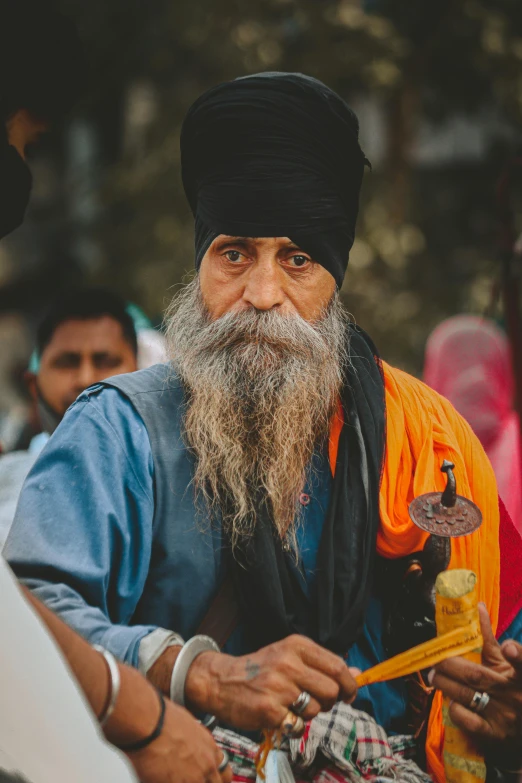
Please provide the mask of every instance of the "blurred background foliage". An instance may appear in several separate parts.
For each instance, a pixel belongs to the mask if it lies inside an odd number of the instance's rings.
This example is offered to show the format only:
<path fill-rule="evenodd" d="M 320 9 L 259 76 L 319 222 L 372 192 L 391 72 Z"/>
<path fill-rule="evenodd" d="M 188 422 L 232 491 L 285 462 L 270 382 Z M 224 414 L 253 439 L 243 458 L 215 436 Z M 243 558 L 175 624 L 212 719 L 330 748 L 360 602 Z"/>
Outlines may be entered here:
<path fill-rule="evenodd" d="M 90 65 L 89 84 L 72 118 L 32 156 L 35 184 L 30 220 L 0 250 L 0 309 L 8 326 L 15 314 L 29 334 L 45 303 L 61 288 L 78 281 L 106 283 L 141 305 L 157 323 L 174 288 L 193 267 L 192 220 L 181 189 L 178 144 L 180 125 L 187 107 L 205 89 L 224 79 L 262 70 L 297 70 L 319 77 L 345 97 L 359 115 L 362 145 L 374 168 L 365 177 L 358 231 L 342 295 L 357 321 L 369 331 L 386 359 L 420 375 L 426 337 L 435 324 L 454 312 L 481 312 L 488 306 L 499 267 L 496 243 L 495 182 L 505 160 L 518 148 L 522 116 L 522 2 L 514 0 L 244 0 L 61 0 L 62 9 L 77 22 Z"/>

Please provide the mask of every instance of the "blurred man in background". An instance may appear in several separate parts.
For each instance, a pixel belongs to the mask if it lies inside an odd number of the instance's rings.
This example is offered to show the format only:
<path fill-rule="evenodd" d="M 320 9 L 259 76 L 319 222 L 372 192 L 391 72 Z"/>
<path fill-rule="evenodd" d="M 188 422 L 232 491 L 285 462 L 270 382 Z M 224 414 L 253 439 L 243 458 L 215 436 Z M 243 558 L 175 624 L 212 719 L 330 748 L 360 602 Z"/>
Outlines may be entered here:
<path fill-rule="evenodd" d="M 137 335 L 133 320 L 127 311 L 125 301 L 118 295 L 103 289 L 82 289 L 65 293 L 52 306 L 38 329 L 36 351 L 26 377 L 34 404 L 40 431 L 50 434 L 55 430 L 68 408 L 83 390 L 109 376 L 135 371 L 137 367 Z"/>
<path fill-rule="evenodd" d="M 28 425 L 31 435 L 28 449 L 20 449 L 0 457 L 0 550 L 5 541 L 12 521 L 23 483 L 36 458 L 63 417 L 67 409 L 84 389 L 110 376 L 135 371 L 137 367 L 138 341 L 134 322 L 122 297 L 107 290 L 98 288 L 87 288 L 69 291 L 60 296 L 50 308 L 38 329 L 35 348 L 26 377 L 33 403 L 31 419 Z"/>
<path fill-rule="evenodd" d="M 66 291 L 57 298 L 47 312 L 37 331 L 35 348 L 31 356 L 25 378 L 33 404 L 29 419 L 18 438 L 13 451 L 28 451 L 32 454 L 38 454 L 56 428 L 68 408 L 83 390 L 107 377 L 144 368 L 165 361 L 165 336 L 153 327 L 141 308 L 104 288 L 79 288 Z"/>

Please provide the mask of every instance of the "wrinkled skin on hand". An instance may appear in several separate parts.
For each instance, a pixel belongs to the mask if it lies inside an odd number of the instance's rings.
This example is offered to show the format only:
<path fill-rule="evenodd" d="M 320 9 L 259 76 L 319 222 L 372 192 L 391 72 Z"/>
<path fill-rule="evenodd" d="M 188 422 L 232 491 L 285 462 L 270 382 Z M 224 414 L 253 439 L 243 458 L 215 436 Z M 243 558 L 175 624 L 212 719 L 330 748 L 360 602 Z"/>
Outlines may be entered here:
<path fill-rule="evenodd" d="M 254 730 L 278 728 L 288 712 L 290 706 L 302 691 L 307 691 L 312 697 L 302 717 L 309 720 L 322 711 L 330 710 L 337 700 L 343 700 L 349 703 L 355 698 L 357 689 L 354 677 L 357 671 L 349 668 L 340 657 L 302 636 L 294 635 L 247 656 L 237 657 L 216 653 L 202 653 L 195 661 L 189 670 L 186 683 L 186 697 L 193 708 L 216 715 L 220 721 L 244 730 Z"/>

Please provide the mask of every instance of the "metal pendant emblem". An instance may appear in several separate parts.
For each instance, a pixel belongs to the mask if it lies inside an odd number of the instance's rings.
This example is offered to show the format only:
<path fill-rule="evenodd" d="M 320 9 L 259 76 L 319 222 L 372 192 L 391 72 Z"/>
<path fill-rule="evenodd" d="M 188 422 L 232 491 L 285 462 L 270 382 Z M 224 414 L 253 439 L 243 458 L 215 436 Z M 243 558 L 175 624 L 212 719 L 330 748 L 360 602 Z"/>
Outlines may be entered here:
<path fill-rule="evenodd" d="M 410 503 L 409 510 L 410 519 L 420 528 L 433 535 L 444 537 L 458 537 L 470 534 L 479 528 L 482 523 L 482 514 L 478 506 L 471 501 L 457 494 L 456 481 L 453 471 L 454 464 L 444 459 L 441 469 L 447 475 L 447 484 L 443 492 L 437 492 L 427 493 L 417 497 Z"/>

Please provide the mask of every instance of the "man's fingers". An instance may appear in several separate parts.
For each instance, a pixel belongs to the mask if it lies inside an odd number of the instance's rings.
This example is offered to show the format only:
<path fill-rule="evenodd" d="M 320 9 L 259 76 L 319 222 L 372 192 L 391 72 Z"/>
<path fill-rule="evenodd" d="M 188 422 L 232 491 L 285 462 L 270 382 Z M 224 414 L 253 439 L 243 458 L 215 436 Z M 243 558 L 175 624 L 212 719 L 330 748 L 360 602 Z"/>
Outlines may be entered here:
<path fill-rule="evenodd" d="M 468 686 L 473 692 L 478 691 L 499 692 L 508 688 L 510 684 L 507 678 L 491 669 L 460 657 L 447 659 L 436 666 L 433 684 L 439 689 L 438 677 L 442 675 L 446 678 L 462 685 Z"/>
<path fill-rule="evenodd" d="M 482 635 L 485 646 L 487 644 L 493 646 L 498 647 L 498 643 L 494 635 L 489 614 L 486 606 L 482 601 L 478 605 L 478 610 L 480 621 Z"/>
<path fill-rule="evenodd" d="M 343 675 L 341 686 L 341 697 L 345 703 L 352 704 L 357 695 L 357 685 L 353 671 L 347 667 L 346 671 Z M 359 671 L 360 670 L 356 670 L 358 675 Z"/>
<path fill-rule="evenodd" d="M 300 676 L 297 685 L 303 691 L 307 691 L 320 706 L 320 709 L 316 712 L 330 710 L 339 698 L 340 688 L 336 680 L 310 668 L 306 668 Z"/>
<path fill-rule="evenodd" d="M 467 709 L 469 709 L 476 690 L 465 685 L 459 682 L 449 678 L 442 674 L 436 673 L 432 684 L 447 697 L 453 701 L 459 703 Z"/>
<path fill-rule="evenodd" d="M 221 773 L 217 772 L 217 779 L 218 783 L 231 783 L 233 776 L 231 765 L 228 763 L 226 767 Z M 223 755 L 224 751 L 217 745 L 217 757 L 216 755 L 217 767 L 219 768 L 223 760 Z"/>
<path fill-rule="evenodd" d="M 307 665 L 324 673 L 335 677 L 340 668 L 341 663 L 346 669 L 347 667 L 342 658 L 305 637 L 294 636 L 289 638 L 294 642 L 294 649 L 300 656 Z"/>
<path fill-rule="evenodd" d="M 301 645 L 299 652 L 303 661 L 311 668 L 323 673 L 336 682 L 339 687 L 338 697 L 348 702 L 354 701 L 357 691 L 357 686 L 354 677 L 343 659 L 331 652 L 308 640 L 303 640 L 310 643 Z"/>
<path fill-rule="evenodd" d="M 505 732 L 513 720 L 514 712 L 513 707 L 507 703 L 491 700 L 482 712 L 477 712 L 471 708 L 473 698 L 477 690 L 450 679 L 441 674 L 436 674 L 432 683 L 451 701 L 450 710 L 450 716 L 455 725 L 464 730 L 485 739 L 497 739 L 505 737 Z"/>
<path fill-rule="evenodd" d="M 312 696 L 305 710 L 304 710 L 299 714 L 305 721 L 310 720 L 317 716 L 323 709 L 322 705 Z M 304 687 L 303 690 L 307 690 Z"/>
<path fill-rule="evenodd" d="M 208 774 L 206 778 L 205 783 L 222 783 L 222 778 L 220 774 L 217 769 L 218 768 L 214 768 L 211 773 Z"/>
<path fill-rule="evenodd" d="M 221 772 L 221 779 L 222 783 L 230 783 L 233 779 L 233 772 L 230 763 L 222 774 Z"/>
<path fill-rule="evenodd" d="M 484 603 L 480 602 L 478 606 L 478 611 L 480 620 L 482 636 L 483 636 L 482 662 L 487 665 L 493 665 L 502 663 L 502 654 L 498 643 L 493 632 L 489 615 L 487 608 Z"/>
<path fill-rule="evenodd" d="M 501 647 L 501 652 L 517 672 L 522 676 L 522 645 L 513 640 L 506 640 Z"/>
<path fill-rule="evenodd" d="M 466 732 L 482 738 L 491 740 L 495 738 L 494 732 L 488 722 L 479 715 L 467 709 L 462 705 L 454 701 L 449 708 L 449 715 L 452 721 L 457 727 Z"/>

